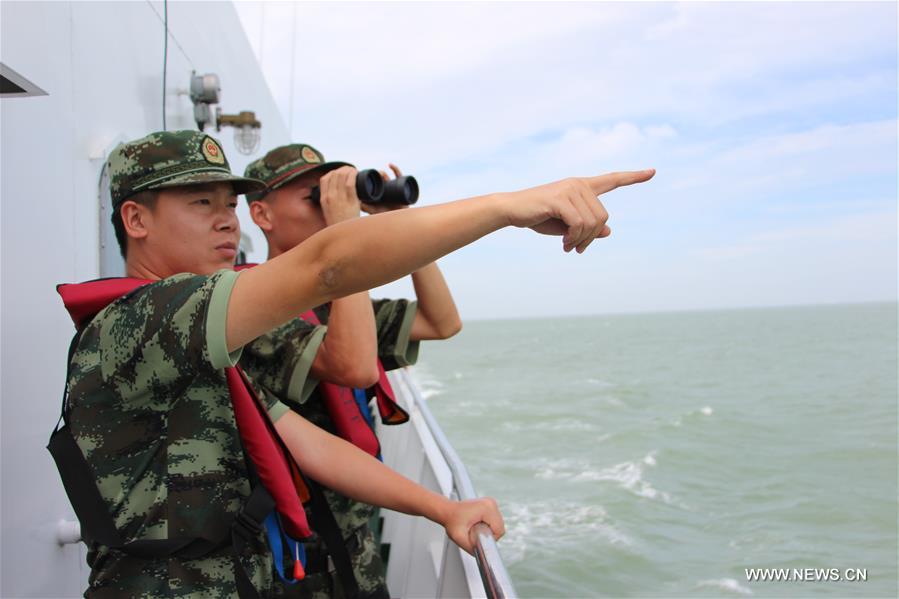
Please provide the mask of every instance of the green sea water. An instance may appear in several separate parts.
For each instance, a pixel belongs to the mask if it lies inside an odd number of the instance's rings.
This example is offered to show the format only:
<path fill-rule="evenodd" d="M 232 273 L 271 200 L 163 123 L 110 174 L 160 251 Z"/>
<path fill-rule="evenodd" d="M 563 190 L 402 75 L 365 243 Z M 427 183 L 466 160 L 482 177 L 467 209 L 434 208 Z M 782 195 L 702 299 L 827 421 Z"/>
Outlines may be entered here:
<path fill-rule="evenodd" d="M 498 499 L 509 530 L 499 547 L 521 597 L 665 596 L 846 597 L 897 597 L 897 304 L 878 304 L 471 322 L 453 340 L 426 343 L 415 374 L 435 415 L 466 464 L 478 491 Z M 829 568 L 865 570 L 867 581 L 747 581 L 746 568 Z"/>

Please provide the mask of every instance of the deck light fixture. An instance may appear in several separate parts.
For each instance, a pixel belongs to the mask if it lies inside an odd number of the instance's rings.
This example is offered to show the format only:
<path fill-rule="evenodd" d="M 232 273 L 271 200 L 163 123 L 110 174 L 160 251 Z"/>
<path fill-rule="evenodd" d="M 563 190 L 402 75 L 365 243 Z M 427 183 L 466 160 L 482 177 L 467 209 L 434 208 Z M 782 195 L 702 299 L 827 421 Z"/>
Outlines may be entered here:
<path fill-rule="evenodd" d="M 190 98 L 194 105 L 194 116 L 198 129 L 203 131 L 206 125 L 214 120 L 216 131 L 221 131 L 222 127 L 230 126 L 235 128 L 234 137 L 234 142 L 237 148 L 242 154 L 251 155 L 258 149 L 261 139 L 260 131 L 261 123 L 256 117 L 254 111 L 241 111 L 237 114 L 223 114 L 221 108 L 217 106 L 213 115 L 211 105 L 219 103 L 221 89 L 219 77 L 212 73 L 197 76 L 194 71 L 191 78 L 190 89 Z"/>
<path fill-rule="evenodd" d="M 260 145 L 261 136 L 260 134 L 261 122 L 257 120 L 254 112 L 250 111 L 242 111 L 236 115 L 231 115 L 223 114 L 220 108 L 216 109 L 216 130 L 220 131 L 223 126 L 231 126 L 235 128 L 234 137 L 234 141 L 236 146 L 240 152 L 246 155 L 252 155 Z"/>

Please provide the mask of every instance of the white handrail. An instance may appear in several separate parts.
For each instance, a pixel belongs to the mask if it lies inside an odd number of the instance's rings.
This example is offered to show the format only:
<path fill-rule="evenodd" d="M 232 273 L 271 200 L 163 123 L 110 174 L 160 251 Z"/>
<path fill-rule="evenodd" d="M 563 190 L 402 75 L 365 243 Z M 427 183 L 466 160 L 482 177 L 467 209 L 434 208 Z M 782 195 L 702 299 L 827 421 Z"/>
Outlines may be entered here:
<path fill-rule="evenodd" d="M 510 599 L 517 596 L 501 558 L 495 539 L 489 527 L 483 523 L 479 523 L 470 530 L 469 537 L 475 547 L 475 555 L 487 597 L 498 599 Z M 427 405 L 417 386 L 411 378 L 406 368 L 395 371 L 401 377 L 406 387 L 413 395 L 417 406 L 452 473 L 454 487 L 460 499 L 466 500 L 477 498 L 473 485 L 463 463 L 443 432 Z"/>

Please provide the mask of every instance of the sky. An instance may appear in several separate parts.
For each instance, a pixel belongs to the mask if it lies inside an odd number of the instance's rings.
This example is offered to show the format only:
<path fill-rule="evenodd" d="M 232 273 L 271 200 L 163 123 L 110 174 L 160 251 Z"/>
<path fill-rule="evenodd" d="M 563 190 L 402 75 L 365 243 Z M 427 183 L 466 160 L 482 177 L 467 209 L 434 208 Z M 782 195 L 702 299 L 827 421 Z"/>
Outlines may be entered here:
<path fill-rule="evenodd" d="M 656 167 L 653 181 L 602 196 L 614 235 L 594 243 L 584 255 L 562 253 L 560 240 L 517 229 L 503 230 L 439 261 L 464 319 L 556 316 L 897 300 L 897 3 L 303 3 L 235 2 L 238 14 L 294 140 L 314 145 L 327 159 L 349 161 L 361 168 L 381 167 L 392 161 L 419 180 L 422 206 L 497 191 L 509 191 L 568 177 Z M 409 295 L 412 287 L 406 280 L 376 291 L 375 296 Z"/>

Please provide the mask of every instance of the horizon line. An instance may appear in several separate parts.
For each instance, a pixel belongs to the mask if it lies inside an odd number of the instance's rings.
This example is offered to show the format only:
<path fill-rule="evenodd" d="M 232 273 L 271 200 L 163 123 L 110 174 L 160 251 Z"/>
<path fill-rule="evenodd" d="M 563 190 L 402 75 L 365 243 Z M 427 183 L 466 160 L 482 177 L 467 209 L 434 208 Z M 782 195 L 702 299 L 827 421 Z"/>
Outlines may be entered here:
<path fill-rule="evenodd" d="M 735 311 L 830 307 L 851 306 L 860 306 L 886 304 L 899 304 L 899 297 L 894 299 L 813 303 L 781 304 L 745 306 L 727 306 L 717 307 L 650 310 L 618 311 L 559 315 L 550 317 L 538 315 L 529 316 L 489 317 L 463 318 L 463 323 L 475 322 L 529 320 L 553 318 L 553 320 L 589 317 L 676 314 L 702 312 L 722 312 Z"/>

